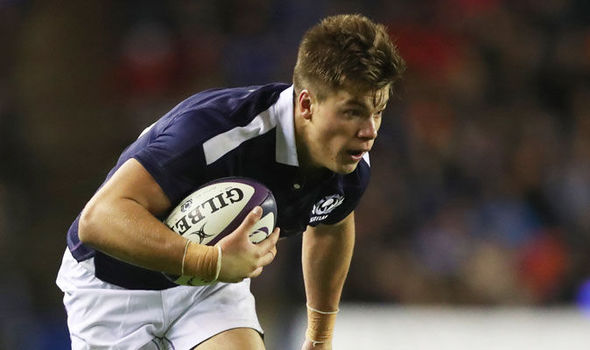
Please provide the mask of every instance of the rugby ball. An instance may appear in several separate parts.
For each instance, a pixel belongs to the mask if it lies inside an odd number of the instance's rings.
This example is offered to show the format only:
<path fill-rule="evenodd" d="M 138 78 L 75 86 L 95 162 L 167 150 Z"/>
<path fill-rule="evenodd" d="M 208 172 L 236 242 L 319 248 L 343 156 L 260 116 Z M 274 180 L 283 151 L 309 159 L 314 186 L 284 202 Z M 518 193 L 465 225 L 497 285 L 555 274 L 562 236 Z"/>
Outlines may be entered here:
<path fill-rule="evenodd" d="M 277 217 L 276 201 L 272 193 L 266 186 L 255 180 L 243 177 L 228 177 L 215 180 L 204 185 L 182 200 L 171 212 L 164 222 L 171 230 L 196 243 L 210 245 L 214 245 L 225 236 L 235 230 L 254 207 L 261 206 L 263 210 L 262 217 L 253 228 L 249 234 L 250 242 L 259 243 L 268 237 L 275 228 Z M 208 283 L 192 276 L 182 276 L 166 274 L 164 275 L 175 283 L 185 285 L 204 285 Z"/>

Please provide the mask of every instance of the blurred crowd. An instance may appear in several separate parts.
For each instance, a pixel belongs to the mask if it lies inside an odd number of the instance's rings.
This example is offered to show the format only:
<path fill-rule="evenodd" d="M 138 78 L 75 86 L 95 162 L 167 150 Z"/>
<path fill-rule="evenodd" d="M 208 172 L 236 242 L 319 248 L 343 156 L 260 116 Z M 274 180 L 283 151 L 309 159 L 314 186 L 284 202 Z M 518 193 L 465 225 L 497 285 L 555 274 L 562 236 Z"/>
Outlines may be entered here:
<path fill-rule="evenodd" d="M 528 304 L 541 305 L 576 302 L 585 279 L 590 278 L 590 60 L 590 3 L 582 1 L 542 1 L 457 0 L 425 2 L 409 7 L 393 6 L 383 13 L 393 14 L 388 23 L 410 67 L 402 100 L 385 122 L 377 148 L 372 152 L 374 176 L 372 185 L 359 212 L 359 242 L 350 293 L 356 298 L 368 298 L 384 301 L 474 304 Z"/>
<path fill-rule="evenodd" d="M 348 301 L 374 301 L 406 304 L 529 305 L 573 304 L 583 299 L 590 273 L 590 2 L 583 0 L 402 0 L 326 0 L 114 1 L 0 0 L 0 243 L 0 296 L 0 338 L 11 339 L 33 318 L 47 319 L 50 335 L 56 314 L 61 321 L 61 294 L 53 283 L 64 247 L 66 229 L 114 163 L 119 153 L 147 126 L 186 96 L 206 88 L 260 84 L 276 81 L 290 82 L 298 42 L 305 29 L 326 15 L 357 11 L 387 25 L 409 66 L 401 88 L 389 104 L 377 142 L 371 154 L 372 181 L 357 211 L 357 247 L 343 298 Z M 279 304 L 302 299 L 298 238 L 280 242 L 278 259 L 254 285 L 256 293 Z"/>

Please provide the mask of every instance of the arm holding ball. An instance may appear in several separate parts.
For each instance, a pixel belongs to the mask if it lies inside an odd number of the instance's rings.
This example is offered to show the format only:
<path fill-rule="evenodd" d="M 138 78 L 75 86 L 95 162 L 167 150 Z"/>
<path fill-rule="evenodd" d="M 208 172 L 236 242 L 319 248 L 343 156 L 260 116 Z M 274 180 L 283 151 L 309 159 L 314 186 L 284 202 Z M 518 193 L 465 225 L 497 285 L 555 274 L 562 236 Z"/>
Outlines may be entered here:
<path fill-rule="evenodd" d="M 171 206 L 169 199 L 154 179 L 136 159 L 130 159 L 120 167 L 107 183 L 94 195 L 82 212 L 79 227 L 79 236 L 81 241 L 113 257 L 141 267 L 173 274 L 181 273 L 183 259 L 185 272 L 206 278 L 215 276 L 219 252 L 218 248 L 194 243 L 187 246 L 186 239 L 171 230 L 156 217 L 166 212 Z M 219 242 L 222 252 L 221 269 L 218 281 L 236 282 L 248 277 L 254 277 L 260 274 L 262 267 L 271 262 L 276 250 L 275 245 L 278 238 L 278 229 L 262 244 L 245 245 L 242 237 L 247 240 L 248 230 L 261 217 L 256 213 L 250 213 L 239 227 Z"/>

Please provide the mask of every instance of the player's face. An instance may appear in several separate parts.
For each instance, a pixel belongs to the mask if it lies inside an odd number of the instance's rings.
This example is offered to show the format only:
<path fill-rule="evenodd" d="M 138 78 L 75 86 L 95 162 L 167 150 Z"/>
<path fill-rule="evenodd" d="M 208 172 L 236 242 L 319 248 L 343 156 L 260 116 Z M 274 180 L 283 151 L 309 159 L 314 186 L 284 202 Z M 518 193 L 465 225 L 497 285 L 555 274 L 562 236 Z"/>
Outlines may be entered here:
<path fill-rule="evenodd" d="M 306 149 L 308 165 L 315 167 L 325 167 L 336 173 L 345 174 L 353 172 L 365 154 L 371 150 L 381 124 L 382 113 L 386 106 L 389 96 L 389 87 L 376 91 L 364 91 L 358 92 L 345 90 L 341 90 L 329 95 L 323 102 L 318 102 L 311 96 L 310 101 L 309 116 L 306 120 Z"/>

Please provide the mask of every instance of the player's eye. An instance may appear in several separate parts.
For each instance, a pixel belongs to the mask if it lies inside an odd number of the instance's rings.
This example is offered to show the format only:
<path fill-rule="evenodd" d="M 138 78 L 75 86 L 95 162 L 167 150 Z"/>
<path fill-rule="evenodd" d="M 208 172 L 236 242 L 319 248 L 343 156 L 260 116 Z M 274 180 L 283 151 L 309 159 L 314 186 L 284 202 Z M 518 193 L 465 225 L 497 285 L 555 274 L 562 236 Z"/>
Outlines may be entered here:
<path fill-rule="evenodd" d="M 349 109 L 344 111 L 344 115 L 348 117 L 357 117 L 362 115 L 361 111 L 356 109 Z"/>

